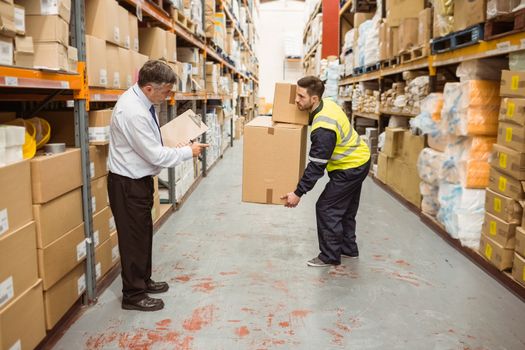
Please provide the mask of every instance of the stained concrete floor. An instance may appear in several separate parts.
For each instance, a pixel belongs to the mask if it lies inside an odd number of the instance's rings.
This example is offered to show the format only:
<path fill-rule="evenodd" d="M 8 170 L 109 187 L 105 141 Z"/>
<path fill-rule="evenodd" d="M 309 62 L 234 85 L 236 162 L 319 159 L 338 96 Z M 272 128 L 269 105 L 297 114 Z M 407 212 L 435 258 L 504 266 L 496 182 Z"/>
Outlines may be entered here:
<path fill-rule="evenodd" d="M 337 268 L 310 268 L 305 262 L 318 253 L 315 225 L 314 203 L 325 181 L 318 183 L 315 190 L 306 196 L 295 210 L 282 207 L 241 203 L 242 144 L 236 143 L 200 185 L 181 209 L 164 224 L 155 236 L 154 251 L 154 279 L 169 281 L 171 288 L 163 297 L 167 308 L 154 314 L 120 310 L 120 277 L 100 296 L 98 304 L 89 308 L 56 345 L 55 349 L 142 349 L 317 349 L 525 349 L 525 304 L 450 246 L 423 224 L 417 217 L 369 180 L 365 183 L 358 220 L 358 233 L 361 255 L 358 260 L 345 261 Z"/>

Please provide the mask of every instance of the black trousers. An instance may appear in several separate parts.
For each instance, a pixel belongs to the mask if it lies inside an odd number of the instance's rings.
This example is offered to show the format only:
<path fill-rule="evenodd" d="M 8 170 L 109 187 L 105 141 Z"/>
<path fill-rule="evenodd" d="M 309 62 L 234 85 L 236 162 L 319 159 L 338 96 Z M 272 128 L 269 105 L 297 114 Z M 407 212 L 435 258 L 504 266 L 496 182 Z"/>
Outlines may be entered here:
<path fill-rule="evenodd" d="M 110 205 L 115 221 L 118 234 L 118 239 L 122 270 L 121 272 L 123 287 L 123 300 L 131 302 L 138 301 L 146 297 L 146 283 L 151 279 L 152 261 L 152 249 L 153 227 L 151 212 L 153 205 L 154 186 L 152 176 L 147 176 L 140 179 L 133 179 L 115 174 L 110 172 L 108 176 L 108 190 Z"/>
<path fill-rule="evenodd" d="M 323 262 L 333 264 L 339 264 L 341 254 L 352 255 L 358 255 L 358 247 L 356 241 L 356 222 L 355 218 L 358 210 L 362 185 L 369 171 L 370 165 L 370 159 L 367 163 L 359 167 L 340 171 L 333 171 L 329 173 L 330 180 L 316 203 L 316 212 L 318 236 L 320 253 L 319 257 Z"/>

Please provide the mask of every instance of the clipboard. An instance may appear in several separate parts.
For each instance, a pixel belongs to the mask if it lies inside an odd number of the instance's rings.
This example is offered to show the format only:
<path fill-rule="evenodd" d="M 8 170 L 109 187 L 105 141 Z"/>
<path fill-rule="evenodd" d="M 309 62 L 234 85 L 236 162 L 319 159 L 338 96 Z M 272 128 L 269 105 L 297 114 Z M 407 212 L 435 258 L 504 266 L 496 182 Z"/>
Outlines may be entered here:
<path fill-rule="evenodd" d="M 207 125 L 202 120 L 200 116 L 196 114 L 190 109 L 180 115 L 160 128 L 163 141 L 165 146 L 170 147 L 175 147 L 180 144 L 187 144 L 191 141 L 197 138 L 208 130 Z"/>

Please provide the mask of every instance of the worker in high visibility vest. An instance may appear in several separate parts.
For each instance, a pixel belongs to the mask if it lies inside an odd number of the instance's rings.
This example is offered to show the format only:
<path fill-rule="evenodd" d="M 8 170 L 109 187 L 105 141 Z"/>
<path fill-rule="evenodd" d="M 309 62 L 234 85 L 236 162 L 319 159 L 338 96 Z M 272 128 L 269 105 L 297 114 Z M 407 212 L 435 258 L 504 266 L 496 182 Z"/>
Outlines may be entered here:
<path fill-rule="evenodd" d="M 357 258 L 359 254 L 356 238 L 356 216 L 359 205 L 362 184 L 368 174 L 370 166 L 370 149 L 353 128 L 345 112 L 331 99 L 320 99 L 324 92 L 324 84 L 318 77 L 308 76 L 297 81 L 296 105 L 301 110 L 310 112 L 311 134 L 311 147 L 309 153 L 309 163 L 295 191 L 288 193 L 281 198 L 286 200 L 285 207 L 294 208 L 299 204 L 301 197 L 312 189 L 318 180 L 323 176 L 326 168 L 330 179 L 316 204 L 316 216 L 320 254 L 307 262 L 307 265 L 316 267 L 336 265 L 341 264 L 341 258 Z"/>

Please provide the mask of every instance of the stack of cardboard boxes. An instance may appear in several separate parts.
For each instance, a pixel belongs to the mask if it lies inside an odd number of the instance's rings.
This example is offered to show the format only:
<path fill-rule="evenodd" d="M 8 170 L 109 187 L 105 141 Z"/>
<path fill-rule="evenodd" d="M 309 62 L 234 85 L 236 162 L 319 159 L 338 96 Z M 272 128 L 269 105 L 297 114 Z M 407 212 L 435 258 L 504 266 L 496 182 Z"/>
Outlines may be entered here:
<path fill-rule="evenodd" d="M 31 174 L 30 162 L 26 160 L 0 167 L 0 232 L 0 289 L 0 349 L 34 349 L 45 336 L 44 304 L 43 300 L 42 281 L 39 277 L 37 260 L 36 235 L 36 229 L 32 207 Z"/>
<path fill-rule="evenodd" d="M 219 80 L 221 73 L 220 65 L 212 62 L 206 62 L 205 66 L 206 80 L 206 91 L 209 93 L 214 94 L 218 94 L 219 90 Z"/>
<path fill-rule="evenodd" d="M 198 49 L 193 47 L 177 47 L 177 57 L 180 63 L 182 69 L 180 78 L 183 83 L 181 87 L 183 92 L 190 92 L 193 90 L 200 91 L 204 89 L 205 79 L 205 73 L 204 75 L 205 67 L 204 58 L 202 54 L 200 54 Z"/>
<path fill-rule="evenodd" d="M 305 169 L 306 155 L 306 136 L 309 117 L 308 113 L 299 111 L 295 105 L 296 85 L 278 83 L 275 89 L 273 113 L 272 119 L 265 117 L 257 117 L 245 126 L 243 158 L 243 177 L 242 200 L 248 202 L 271 204 L 284 204 L 280 197 L 289 192 L 294 191 Z"/>

